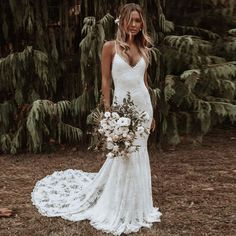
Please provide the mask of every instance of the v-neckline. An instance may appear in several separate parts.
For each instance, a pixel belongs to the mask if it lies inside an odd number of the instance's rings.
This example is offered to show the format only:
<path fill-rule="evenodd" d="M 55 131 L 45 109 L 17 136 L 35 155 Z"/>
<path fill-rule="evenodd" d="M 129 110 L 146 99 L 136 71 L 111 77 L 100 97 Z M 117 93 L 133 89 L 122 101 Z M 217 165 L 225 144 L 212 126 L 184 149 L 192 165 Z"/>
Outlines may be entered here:
<path fill-rule="evenodd" d="M 137 61 L 132 67 L 132 64 L 131 66 L 129 62 L 118 53 L 116 51 L 115 55 L 116 54 L 131 68 L 134 69 L 140 62 L 143 57 L 141 55 L 140 57 Z"/>

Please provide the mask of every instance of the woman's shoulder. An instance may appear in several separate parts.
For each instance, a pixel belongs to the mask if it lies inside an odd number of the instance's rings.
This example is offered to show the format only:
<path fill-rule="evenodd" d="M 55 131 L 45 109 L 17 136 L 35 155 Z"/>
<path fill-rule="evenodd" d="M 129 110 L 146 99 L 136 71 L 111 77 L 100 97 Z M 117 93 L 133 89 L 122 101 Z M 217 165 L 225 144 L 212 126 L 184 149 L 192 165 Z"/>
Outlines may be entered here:
<path fill-rule="evenodd" d="M 103 46 L 103 50 L 109 51 L 113 53 L 115 50 L 115 40 L 109 40 L 111 41 L 106 41 Z"/>
<path fill-rule="evenodd" d="M 110 41 L 107 41 L 104 43 L 104 47 L 114 47 L 115 45 L 115 40 L 108 40 Z"/>

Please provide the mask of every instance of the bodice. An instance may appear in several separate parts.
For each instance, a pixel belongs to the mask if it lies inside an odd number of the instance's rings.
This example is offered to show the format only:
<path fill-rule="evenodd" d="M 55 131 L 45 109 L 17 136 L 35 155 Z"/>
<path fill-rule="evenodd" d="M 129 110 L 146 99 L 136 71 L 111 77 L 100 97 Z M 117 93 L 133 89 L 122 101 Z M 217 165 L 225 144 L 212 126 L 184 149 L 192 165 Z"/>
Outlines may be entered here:
<path fill-rule="evenodd" d="M 136 64 L 132 66 L 121 56 L 116 52 L 113 58 L 112 67 L 111 72 L 115 88 L 113 101 L 114 103 L 114 98 L 118 103 L 122 103 L 124 97 L 126 97 L 128 92 L 130 92 L 132 100 L 133 100 L 135 105 L 137 106 L 139 110 L 143 110 L 147 111 L 151 116 L 152 110 L 150 96 L 147 87 L 145 86 L 144 77 L 146 67 L 146 63 L 143 57 L 141 57 Z"/>

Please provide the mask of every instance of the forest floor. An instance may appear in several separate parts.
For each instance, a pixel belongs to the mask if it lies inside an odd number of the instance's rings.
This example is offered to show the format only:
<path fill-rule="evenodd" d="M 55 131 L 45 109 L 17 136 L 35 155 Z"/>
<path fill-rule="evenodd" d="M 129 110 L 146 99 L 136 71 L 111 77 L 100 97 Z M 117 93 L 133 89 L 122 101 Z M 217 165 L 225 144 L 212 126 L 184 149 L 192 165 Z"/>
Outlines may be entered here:
<path fill-rule="evenodd" d="M 160 208 L 162 214 L 160 223 L 155 223 L 151 229 L 142 228 L 139 232 L 129 235 L 136 236 L 170 236 L 179 235 L 184 236 L 197 235 L 232 236 L 236 234 L 236 128 L 230 129 L 216 129 L 203 138 L 203 144 L 195 147 L 185 142 L 173 149 L 167 148 L 163 151 L 150 150 L 150 159 L 152 171 L 152 180 L 154 205 Z M 91 152 L 71 150 L 67 149 L 48 154 L 22 154 L 14 156 L 0 155 L 0 208 L 6 207 L 13 210 L 12 217 L 0 217 L 0 236 L 13 236 L 17 235 L 24 236 L 95 236 L 110 235 L 95 230 L 88 221 L 76 222 L 67 221 L 58 217 L 52 218 L 41 216 L 31 202 L 31 192 L 36 182 L 40 179 L 56 170 L 72 169 L 80 169 L 93 172 L 98 171 L 104 162 L 104 158 Z"/>

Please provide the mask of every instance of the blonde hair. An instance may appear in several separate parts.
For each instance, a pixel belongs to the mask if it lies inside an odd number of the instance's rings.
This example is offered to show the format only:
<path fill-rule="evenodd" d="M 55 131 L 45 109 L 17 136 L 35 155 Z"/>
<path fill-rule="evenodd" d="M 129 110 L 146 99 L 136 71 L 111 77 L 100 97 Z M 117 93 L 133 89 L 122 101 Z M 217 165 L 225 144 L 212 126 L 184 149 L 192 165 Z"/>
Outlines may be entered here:
<path fill-rule="evenodd" d="M 125 21 L 129 23 L 131 19 L 130 20 L 130 16 L 132 11 L 136 11 L 139 13 L 142 23 L 142 30 L 135 36 L 134 40 L 138 47 L 147 64 L 147 66 L 150 62 L 151 54 L 150 56 L 151 47 L 153 44 L 152 40 L 149 35 L 148 36 L 147 29 L 146 20 L 144 16 L 143 11 L 140 5 L 133 3 L 128 3 L 130 4 L 126 4 L 120 8 L 119 15 L 119 20 L 118 29 L 116 35 L 116 40 L 123 50 L 121 51 L 124 53 L 129 49 L 129 45 L 126 42 L 127 37 L 126 33 L 124 29 L 124 23 Z"/>

